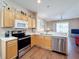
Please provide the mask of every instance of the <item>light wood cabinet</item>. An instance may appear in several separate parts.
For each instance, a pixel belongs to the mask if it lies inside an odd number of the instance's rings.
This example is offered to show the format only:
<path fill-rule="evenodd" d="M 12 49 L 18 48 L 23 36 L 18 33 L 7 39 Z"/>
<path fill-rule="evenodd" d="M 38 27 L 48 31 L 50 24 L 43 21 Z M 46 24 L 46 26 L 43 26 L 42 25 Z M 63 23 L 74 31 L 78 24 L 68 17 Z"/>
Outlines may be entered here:
<path fill-rule="evenodd" d="M 32 19 L 32 28 L 36 28 L 36 20 L 34 19 Z"/>
<path fill-rule="evenodd" d="M 16 23 L 14 23 L 16 19 L 23 20 L 27 22 L 28 22 L 28 28 L 36 28 L 36 17 L 35 19 L 36 15 L 34 16 L 35 15 L 31 15 L 35 17 L 30 17 L 29 15 L 22 11 L 17 11 L 16 9 L 10 8 L 7 6 L 6 7 L 2 7 L 0 11 L 0 20 L 1 18 L 0 23 L 1 21 L 0 26 L 3 27 L 14 27 L 14 24 Z M 30 12 L 29 11 L 29 13 L 30 13 Z"/>
<path fill-rule="evenodd" d="M 37 39 L 36 38 L 37 36 L 36 35 L 32 35 L 31 38 L 31 47 L 37 44 Z"/>
<path fill-rule="evenodd" d="M 29 17 L 28 18 L 28 27 L 31 28 L 36 28 L 36 20 Z"/>
<path fill-rule="evenodd" d="M 31 41 L 31 47 L 35 45 L 39 46 L 43 48 L 51 50 L 52 48 L 52 38 L 49 36 L 36 35 L 33 35 Z"/>
<path fill-rule="evenodd" d="M 18 51 L 17 53 L 17 51 L 18 47 L 17 49 L 17 39 L 13 39 L 15 40 L 6 41 L 2 40 L 1 43 L 2 44 L 1 48 L 2 52 L 2 57 L 0 58 L 5 59 L 16 59 Z"/>
<path fill-rule="evenodd" d="M 13 21 L 15 18 L 14 14 L 14 10 L 10 8 L 6 7 L 3 9 L 3 27 L 13 27 L 13 23 L 15 23 Z"/>
<path fill-rule="evenodd" d="M 44 39 L 44 44 L 45 48 L 50 49 L 52 49 L 52 37 L 48 36 L 45 36 Z"/>
<path fill-rule="evenodd" d="M 38 46 L 43 47 L 44 47 L 44 36 L 40 35 L 38 35 L 38 39 L 39 37 L 38 42 Z"/>
<path fill-rule="evenodd" d="M 27 20 L 27 15 L 23 15 L 22 13 L 22 20 L 28 21 Z"/>
<path fill-rule="evenodd" d="M 3 7 L 2 7 L 0 11 L 0 27 L 14 27 L 15 21 L 16 19 L 23 20 L 27 22 L 28 22 L 28 28 L 36 28 L 36 15 L 33 14 L 29 16 L 29 13 L 34 13 L 29 11 L 27 15 L 25 12 L 16 10 L 16 9 L 8 7 L 9 6 Z"/>
<path fill-rule="evenodd" d="M 7 59 L 11 59 L 16 57 L 17 55 L 17 40 L 15 40 L 7 42 L 6 53 Z"/>
<path fill-rule="evenodd" d="M 27 21 L 27 17 L 28 19 L 27 15 L 22 14 L 21 11 L 16 11 L 16 16 L 15 14 L 16 17 L 14 18 L 21 20 Z"/>
<path fill-rule="evenodd" d="M 21 20 L 22 19 L 21 12 L 17 11 L 16 12 L 15 19 L 17 19 Z"/>
<path fill-rule="evenodd" d="M 41 46 L 40 40 L 41 42 L 41 37 L 37 35 L 32 35 L 31 38 L 31 47 L 35 45 Z"/>
<path fill-rule="evenodd" d="M 28 28 L 32 28 L 32 23 L 31 25 L 32 21 L 30 17 L 28 17 L 28 18 Z"/>

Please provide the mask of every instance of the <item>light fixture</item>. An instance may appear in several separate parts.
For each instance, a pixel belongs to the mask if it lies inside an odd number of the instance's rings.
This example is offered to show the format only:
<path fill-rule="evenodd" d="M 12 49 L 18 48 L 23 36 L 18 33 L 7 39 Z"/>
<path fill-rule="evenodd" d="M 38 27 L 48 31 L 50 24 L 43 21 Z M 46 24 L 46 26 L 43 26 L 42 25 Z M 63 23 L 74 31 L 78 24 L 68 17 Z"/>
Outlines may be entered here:
<path fill-rule="evenodd" d="M 37 0 L 37 3 L 40 4 L 41 2 L 41 0 Z"/>

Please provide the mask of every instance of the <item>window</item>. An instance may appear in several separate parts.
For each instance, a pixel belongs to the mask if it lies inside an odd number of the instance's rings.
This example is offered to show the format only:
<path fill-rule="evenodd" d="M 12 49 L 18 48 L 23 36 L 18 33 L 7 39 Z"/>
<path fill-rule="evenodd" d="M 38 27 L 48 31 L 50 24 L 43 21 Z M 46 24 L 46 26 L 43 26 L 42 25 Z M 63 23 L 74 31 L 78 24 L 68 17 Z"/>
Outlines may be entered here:
<path fill-rule="evenodd" d="M 37 22 L 37 31 L 44 31 L 44 20 L 40 19 L 38 19 Z"/>
<path fill-rule="evenodd" d="M 56 32 L 68 33 L 69 26 L 68 22 L 65 22 L 61 23 L 56 23 Z"/>

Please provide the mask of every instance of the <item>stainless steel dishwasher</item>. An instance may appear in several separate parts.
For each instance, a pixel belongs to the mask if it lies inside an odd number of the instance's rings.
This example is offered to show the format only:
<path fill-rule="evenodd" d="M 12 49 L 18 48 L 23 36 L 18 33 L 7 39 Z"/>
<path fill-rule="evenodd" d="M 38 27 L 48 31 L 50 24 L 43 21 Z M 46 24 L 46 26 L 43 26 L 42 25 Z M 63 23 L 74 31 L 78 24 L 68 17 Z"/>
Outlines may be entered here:
<path fill-rule="evenodd" d="M 66 54 L 67 56 L 67 38 L 65 37 L 53 37 L 52 46 L 52 50 L 59 53 Z"/>

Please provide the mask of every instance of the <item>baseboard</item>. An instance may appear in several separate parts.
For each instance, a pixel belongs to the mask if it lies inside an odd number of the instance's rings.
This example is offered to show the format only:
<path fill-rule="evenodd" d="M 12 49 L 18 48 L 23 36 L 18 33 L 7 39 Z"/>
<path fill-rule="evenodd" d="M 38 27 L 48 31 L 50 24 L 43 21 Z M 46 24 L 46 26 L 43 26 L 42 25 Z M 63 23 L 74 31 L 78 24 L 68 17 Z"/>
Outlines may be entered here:
<path fill-rule="evenodd" d="M 61 54 L 67 56 L 67 54 L 65 53 L 60 52 L 56 51 L 51 51 L 53 52 L 57 52 L 55 53 Z"/>

